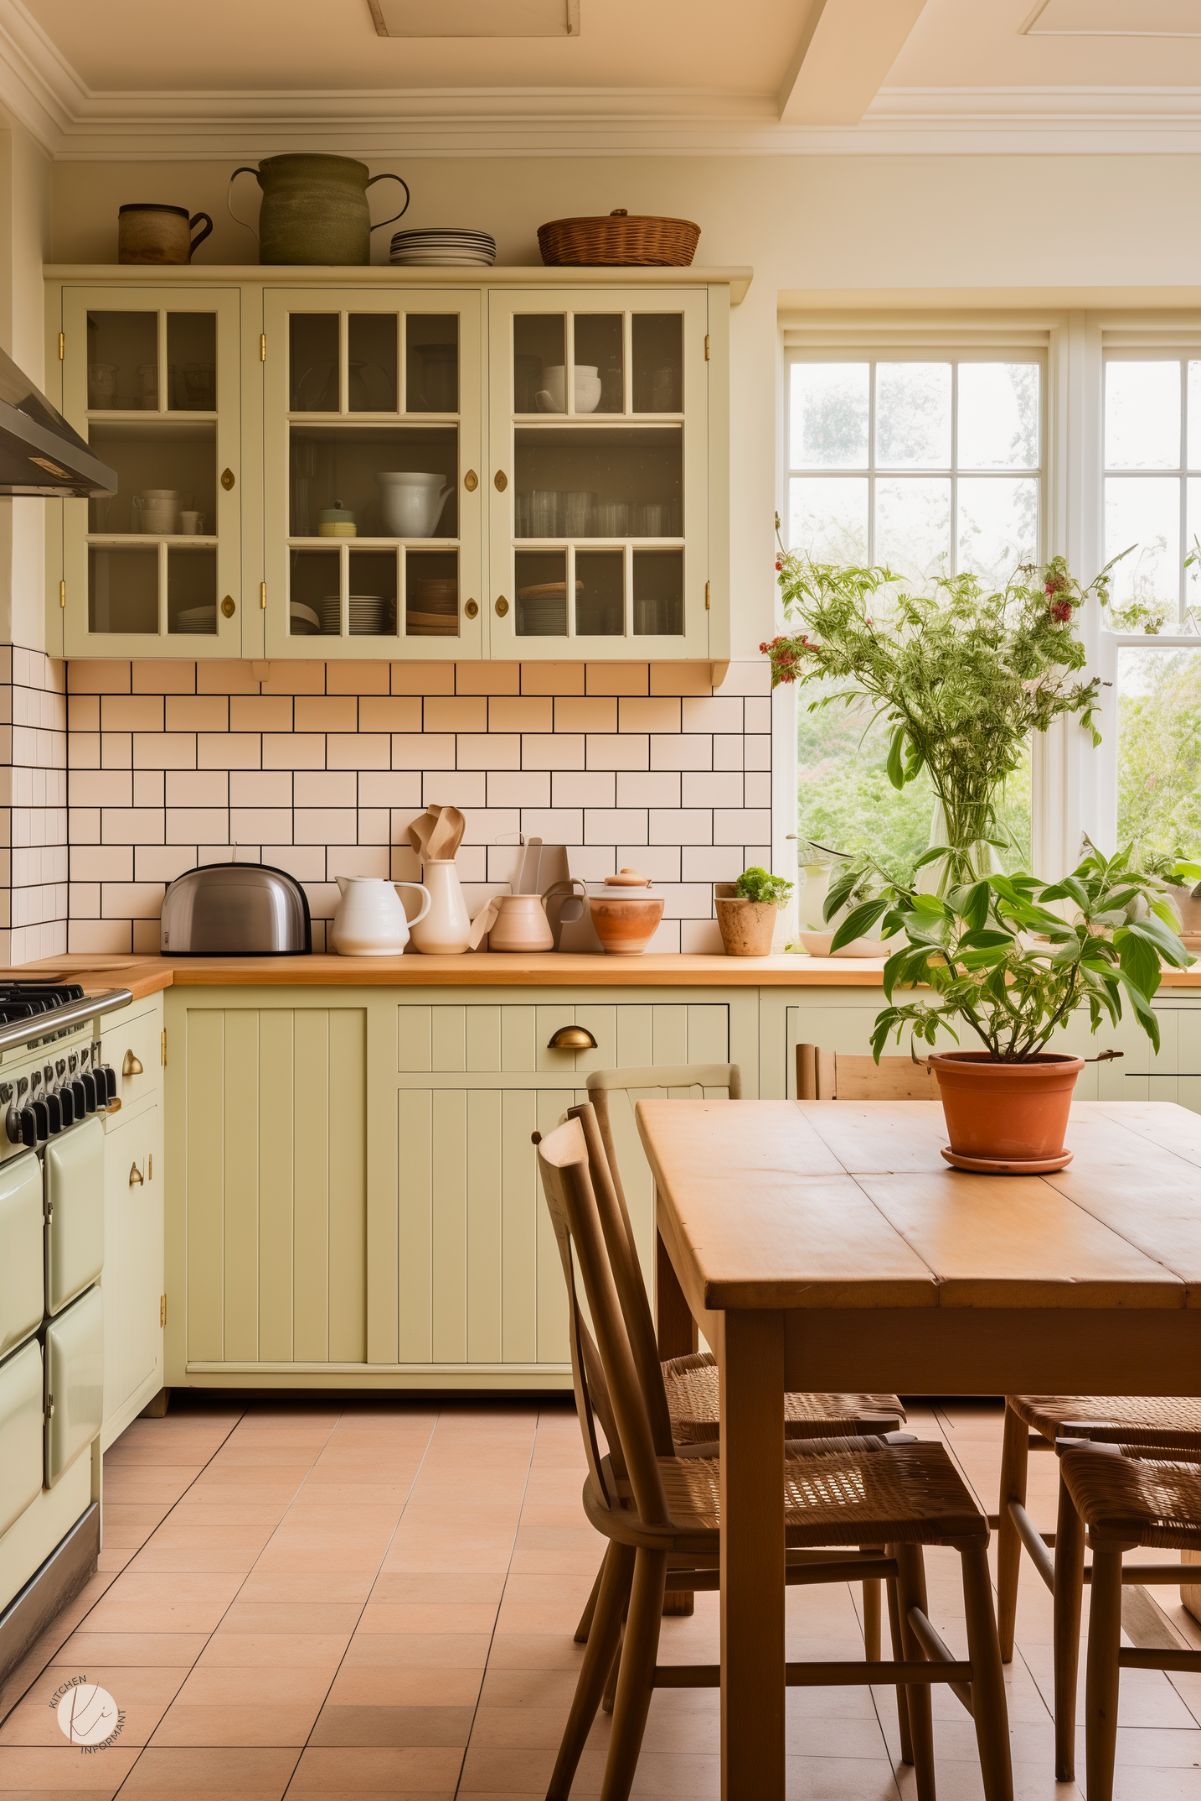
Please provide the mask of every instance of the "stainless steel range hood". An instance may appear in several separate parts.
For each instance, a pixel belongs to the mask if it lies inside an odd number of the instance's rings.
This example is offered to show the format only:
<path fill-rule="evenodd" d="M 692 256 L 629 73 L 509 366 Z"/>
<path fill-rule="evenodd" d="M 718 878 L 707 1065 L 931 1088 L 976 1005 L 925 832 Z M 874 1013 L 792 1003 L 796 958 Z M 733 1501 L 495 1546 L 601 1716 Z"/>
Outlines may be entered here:
<path fill-rule="evenodd" d="M 0 495 L 70 496 L 85 497 L 116 492 L 117 474 L 93 455 L 88 446 L 5 352 L 0 349 Z"/>

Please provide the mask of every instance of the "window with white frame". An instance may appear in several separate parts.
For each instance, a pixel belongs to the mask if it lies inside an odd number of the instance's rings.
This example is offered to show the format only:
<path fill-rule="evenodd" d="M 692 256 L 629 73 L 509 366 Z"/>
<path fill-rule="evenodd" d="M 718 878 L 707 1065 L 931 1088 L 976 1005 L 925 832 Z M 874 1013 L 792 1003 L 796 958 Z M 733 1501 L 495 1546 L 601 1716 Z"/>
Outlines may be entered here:
<path fill-rule="evenodd" d="M 1201 345 L 1133 346 L 1120 340 L 1104 342 L 1104 555 L 1116 558 L 1103 666 L 1113 693 L 1108 709 L 1116 754 L 1111 784 L 1117 843 L 1134 842 L 1144 852 L 1195 858 L 1201 850 L 1201 566 L 1192 560 L 1201 530 Z"/>
<path fill-rule="evenodd" d="M 969 348 L 901 341 L 882 347 L 794 342 L 787 347 L 784 537 L 788 546 L 818 561 L 882 563 L 909 581 L 966 571 L 995 586 L 1043 552 L 1046 352 L 1038 344 L 974 343 Z M 885 767 L 886 736 L 864 712 L 839 706 L 810 711 L 811 693 L 802 690 L 798 710 L 796 836 L 851 853 L 867 850 L 897 868 L 912 862 L 929 844 L 934 802 L 928 783 L 920 779 L 898 793 L 888 782 Z M 1012 777 L 999 809 L 1005 831 L 1027 855 L 1032 827 L 1029 767 Z"/>

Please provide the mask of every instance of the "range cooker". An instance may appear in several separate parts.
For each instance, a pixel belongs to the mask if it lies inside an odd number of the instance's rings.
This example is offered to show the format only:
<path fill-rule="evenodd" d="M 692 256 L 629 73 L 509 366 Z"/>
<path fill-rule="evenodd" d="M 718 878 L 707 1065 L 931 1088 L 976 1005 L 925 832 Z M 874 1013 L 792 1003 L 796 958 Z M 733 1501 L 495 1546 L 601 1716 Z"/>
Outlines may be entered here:
<path fill-rule="evenodd" d="M 132 998 L 123 988 L 88 997 L 77 984 L 0 979 L 0 1602 L 0 1681 L 51 1616 L 94 1569 L 99 1543 L 99 1440 L 103 1402 L 103 1306 L 100 1286 L 104 1239 L 104 1116 L 116 1099 L 116 1074 L 104 1061 L 99 1021 Z"/>

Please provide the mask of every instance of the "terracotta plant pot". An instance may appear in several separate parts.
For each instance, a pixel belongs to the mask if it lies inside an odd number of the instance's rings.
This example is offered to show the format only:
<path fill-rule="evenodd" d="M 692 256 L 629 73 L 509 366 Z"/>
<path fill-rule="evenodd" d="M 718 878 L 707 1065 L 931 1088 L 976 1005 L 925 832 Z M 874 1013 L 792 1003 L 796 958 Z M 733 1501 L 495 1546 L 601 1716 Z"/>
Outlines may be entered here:
<path fill-rule="evenodd" d="M 1064 1143 L 1073 1093 L 1085 1060 L 1068 1055 L 1044 1053 L 1025 1063 L 1002 1063 L 985 1052 L 931 1053 L 928 1062 L 937 1077 L 950 1143 L 942 1155 L 958 1167 L 994 1173 L 1030 1173 L 1064 1166 L 1072 1158 Z"/>
<path fill-rule="evenodd" d="M 715 889 L 716 913 L 725 953 L 734 956 L 765 956 L 770 954 L 780 910 L 774 903 L 755 902 L 732 894 L 733 884 L 716 884 Z"/>

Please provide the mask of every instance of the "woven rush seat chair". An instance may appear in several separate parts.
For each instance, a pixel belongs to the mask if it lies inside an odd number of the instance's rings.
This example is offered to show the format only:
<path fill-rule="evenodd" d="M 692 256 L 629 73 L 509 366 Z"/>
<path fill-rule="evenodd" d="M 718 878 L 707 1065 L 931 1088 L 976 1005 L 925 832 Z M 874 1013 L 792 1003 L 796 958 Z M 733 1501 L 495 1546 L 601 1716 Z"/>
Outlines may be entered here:
<path fill-rule="evenodd" d="M 584 1105 L 538 1144 L 539 1170 L 567 1285 L 573 1382 L 588 1468 L 584 1491 L 586 1516 L 609 1541 L 592 1625 L 547 1799 L 565 1801 L 620 1645 L 612 1734 L 601 1793 L 602 1801 L 626 1801 L 632 1785 L 653 1688 L 717 1686 L 718 1665 L 659 1665 L 658 1644 L 665 1593 L 718 1587 L 720 1567 L 720 1467 L 713 1456 L 658 1449 L 654 1413 L 667 1413 L 660 1368 L 640 1332 L 632 1332 L 622 1294 L 630 1279 L 624 1230 L 613 1190 L 593 1187 L 587 1139 L 601 1140 L 594 1112 Z M 946 1681 L 974 1717 L 986 1801 L 1008 1801 L 1012 1794 L 1004 1686 L 995 1632 L 987 1557 L 988 1527 L 943 1447 L 860 1436 L 807 1441 L 785 1447 L 786 1580 L 793 1585 L 881 1578 L 895 1597 L 899 1654 L 889 1661 L 856 1660 L 789 1664 L 789 1685 L 893 1683 L 908 1696 L 909 1733 L 920 1801 L 934 1801 L 934 1777 L 930 1685 Z M 968 1658 L 954 1659 L 928 1618 L 922 1551 L 926 1544 L 954 1546 L 962 1561 Z"/>
<path fill-rule="evenodd" d="M 1076 1649 L 1078 1645 L 1086 1536 L 1092 1559 L 1085 1695 L 1086 1786 L 1088 1801 L 1113 1801 L 1120 1676 L 1122 1668 L 1201 1672 L 1201 1651 L 1178 1648 L 1131 1649 L 1121 1646 L 1123 1581 L 1149 1585 L 1179 1583 L 1182 1566 L 1140 1563 L 1124 1568 L 1123 1555 L 1134 1548 L 1201 1552 L 1201 1462 L 1144 1446 L 1087 1443 L 1065 1445 L 1060 1459 L 1061 1499 L 1056 1550 L 1055 1625 L 1057 1658 L 1056 1736 L 1069 1744 L 1074 1740 L 1076 1705 Z M 1071 1646 L 1070 1687 L 1061 1689 L 1057 1673 L 1060 1638 Z"/>
<path fill-rule="evenodd" d="M 698 1095 L 739 1100 L 742 1093 L 741 1067 L 734 1063 L 668 1065 L 590 1071 L 586 1087 L 597 1121 L 610 1180 L 631 1256 L 637 1261 L 637 1244 L 620 1169 L 617 1142 L 619 1127 L 624 1127 L 630 1156 L 640 1156 L 631 1104 L 633 1097 Z M 791 1440 L 843 1435 L 880 1435 L 896 1430 L 907 1417 L 898 1397 L 890 1394 L 822 1394 L 789 1393 L 785 1397 L 785 1437 Z M 715 1447 L 720 1431 L 719 1375 L 711 1353 L 698 1351 L 661 1363 L 672 1445 Z M 879 1584 L 873 1580 L 864 1583 L 864 1633 L 869 1655 L 879 1655 L 881 1640 L 881 1600 Z M 576 1630 L 577 1643 L 586 1640 L 601 1580 L 600 1573 Z M 691 1611 L 691 1598 L 683 1593 L 668 1603 L 671 1612 Z M 626 1102 L 624 1118 L 617 1116 L 615 1097 Z"/>
<path fill-rule="evenodd" d="M 1084 1441 L 1201 1457 L 1201 1398 L 1153 1397 L 1010 1395 L 1006 1400 L 998 1515 L 997 1604 L 1002 1660 L 1008 1663 L 1013 1657 L 1021 1560 L 1024 1551 L 1055 1598 L 1064 1623 L 1055 1636 L 1056 1779 L 1071 1780 L 1075 1769 L 1074 1702 L 1078 1663 L 1078 1635 L 1082 1584 L 1093 1581 L 1090 1567 L 1062 1563 L 1059 1538 L 1065 1506 L 1062 1472 L 1056 1532 L 1041 1531 L 1027 1509 L 1028 1459 L 1030 1450 L 1061 1450 L 1065 1443 Z M 1142 1569 L 1129 1568 L 1123 1578 L 1132 1584 L 1143 1583 Z M 1061 1597 L 1058 1589 L 1066 1581 L 1074 1592 Z"/>
<path fill-rule="evenodd" d="M 613 1097 L 697 1093 L 739 1100 L 742 1092 L 741 1071 L 737 1064 L 691 1064 L 668 1067 L 635 1067 L 590 1072 L 586 1088 L 596 1116 L 625 1231 L 636 1256 L 636 1243 L 617 1150 Z M 895 1430 L 905 1421 L 905 1409 L 894 1394 L 793 1394 L 785 1397 L 785 1435 L 790 1438 L 824 1437 L 833 1434 L 880 1434 Z M 716 1441 L 719 1429 L 718 1372 L 711 1354 L 699 1352 L 665 1361 L 662 1365 L 673 1438 L 677 1444 L 704 1444 Z"/>

